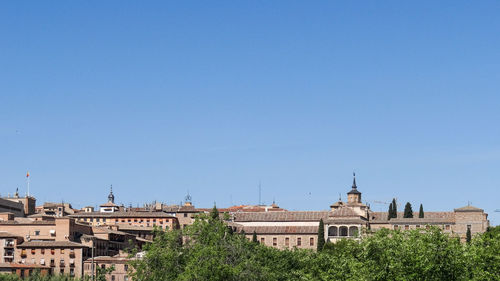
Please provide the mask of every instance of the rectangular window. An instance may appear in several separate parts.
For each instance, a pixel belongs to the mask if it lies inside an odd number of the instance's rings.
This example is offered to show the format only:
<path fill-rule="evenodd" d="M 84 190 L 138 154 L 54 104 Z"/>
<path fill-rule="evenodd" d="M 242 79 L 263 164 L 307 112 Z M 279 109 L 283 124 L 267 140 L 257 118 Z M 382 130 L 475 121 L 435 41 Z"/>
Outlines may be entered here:
<path fill-rule="evenodd" d="M 35 255 L 36 251 L 35 249 L 31 249 L 31 254 L 34 255 Z"/>
<path fill-rule="evenodd" d="M 40 234 L 40 230 L 35 230 L 34 233 L 35 236 L 39 236 Z"/>
<path fill-rule="evenodd" d="M 136 219 L 134 219 L 134 222 L 138 222 L 138 220 Z"/>
<path fill-rule="evenodd" d="M 260 242 L 261 244 L 265 244 L 265 238 L 263 237 L 261 237 Z"/>
<path fill-rule="evenodd" d="M 312 236 L 310 239 L 310 246 L 314 246 L 314 239 Z"/>
<path fill-rule="evenodd" d="M 301 237 L 298 237 L 297 240 L 297 246 L 301 246 Z"/>
<path fill-rule="evenodd" d="M 448 230 L 450 230 L 450 225 L 445 225 L 445 229 Z"/>
<path fill-rule="evenodd" d="M 420 229 L 420 225 L 416 225 L 417 230 L 419 227 Z"/>
<path fill-rule="evenodd" d="M 289 237 L 286 237 L 285 240 L 285 246 L 287 246 L 288 248 L 289 244 L 289 239 L 290 241 Z"/>
<path fill-rule="evenodd" d="M 394 225 L 394 230 L 397 230 L 399 228 L 398 225 Z"/>
<path fill-rule="evenodd" d="M 63 254 L 65 253 L 65 249 L 60 249 L 60 253 Z"/>
<path fill-rule="evenodd" d="M 275 236 L 273 239 L 273 246 L 277 246 L 277 239 Z"/>
<path fill-rule="evenodd" d="M 405 225 L 405 230 L 409 230 L 409 225 Z"/>
<path fill-rule="evenodd" d="M 184 217 L 187 217 L 187 213 L 184 213 Z"/>
<path fill-rule="evenodd" d="M 127 271 L 128 271 L 128 266 L 126 263 L 124 266 L 124 270 Z"/>
<path fill-rule="evenodd" d="M 43 248 L 41 248 L 41 254 L 45 254 L 45 249 Z"/>

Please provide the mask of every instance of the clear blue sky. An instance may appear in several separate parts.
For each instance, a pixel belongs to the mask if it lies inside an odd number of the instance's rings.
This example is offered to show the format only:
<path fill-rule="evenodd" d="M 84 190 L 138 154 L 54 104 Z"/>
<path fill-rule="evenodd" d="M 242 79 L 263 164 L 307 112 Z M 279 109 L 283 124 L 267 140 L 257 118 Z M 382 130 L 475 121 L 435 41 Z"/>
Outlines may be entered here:
<path fill-rule="evenodd" d="M 388 201 L 395 196 L 403 204 L 409 200 L 416 211 L 421 202 L 426 210 L 451 210 L 471 203 L 488 211 L 493 224 L 500 223 L 500 182 L 500 3 L 496 1 L 375 1 L 30 1 L 3 1 L 0 5 L 0 190 L 3 196 L 19 187 L 25 193 L 25 172 L 30 169 L 32 193 L 41 201 L 65 201 L 79 207 L 104 203 L 112 183 L 118 203 L 137 205 L 155 200 L 178 204 L 189 190 L 196 206 L 205 207 L 257 203 L 259 179 L 262 183 L 262 200 L 292 210 L 324 210 L 350 189 L 353 169 L 357 172 L 358 185 L 364 200 Z M 372 204 L 372 209 L 385 211 L 388 206 Z"/>

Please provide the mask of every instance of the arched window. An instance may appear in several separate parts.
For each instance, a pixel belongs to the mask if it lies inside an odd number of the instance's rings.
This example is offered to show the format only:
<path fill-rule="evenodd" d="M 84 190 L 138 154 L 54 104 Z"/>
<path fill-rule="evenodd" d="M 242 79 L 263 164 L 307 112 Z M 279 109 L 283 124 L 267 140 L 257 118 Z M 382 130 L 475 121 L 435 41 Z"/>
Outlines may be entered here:
<path fill-rule="evenodd" d="M 354 226 L 350 226 L 352 227 L 349 227 L 349 236 L 357 236 L 358 234 L 358 227 Z"/>
<path fill-rule="evenodd" d="M 330 228 L 329 226 L 328 232 L 328 236 L 338 236 L 338 228 L 335 226 L 331 226 Z"/>
<path fill-rule="evenodd" d="M 348 230 L 347 226 L 341 226 L 339 229 L 340 235 L 338 236 L 348 236 Z"/>

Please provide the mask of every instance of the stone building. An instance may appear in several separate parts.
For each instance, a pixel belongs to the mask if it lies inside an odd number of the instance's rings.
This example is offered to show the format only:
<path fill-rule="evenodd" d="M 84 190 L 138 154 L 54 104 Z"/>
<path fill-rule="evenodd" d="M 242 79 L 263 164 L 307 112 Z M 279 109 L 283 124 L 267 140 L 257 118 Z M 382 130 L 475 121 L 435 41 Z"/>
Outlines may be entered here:
<path fill-rule="evenodd" d="M 485 232 L 489 224 L 486 213 L 482 209 L 471 206 L 462 207 L 446 212 L 425 212 L 424 218 L 418 218 L 418 213 L 414 213 L 414 218 L 403 218 L 403 212 L 398 213 L 396 218 L 388 219 L 387 212 L 375 212 L 362 202 L 362 194 L 358 189 L 354 175 L 351 190 L 347 192 L 347 202 L 343 202 L 341 199 L 330 206 L 330 211 L 310 211 L 258 212 L 238 212 L 232 213 L 232 221 L 231 225 L 238 232 L 244 231 L 250 240 L 255 231 L 258 241 L 266 245 L 281 248 L 297 247 L 302 248 L 315 248 L 320 218 L 324 223 L 325 241 L 335 242 L 340 239 L 360 239 L 364 229 L 375 230 L 384 228 L 406 230 L 424 228 L 435 226 L 440 228 L 445 232 L 465 240 L 467 229 L 470 229 L 472 234 Z"/>

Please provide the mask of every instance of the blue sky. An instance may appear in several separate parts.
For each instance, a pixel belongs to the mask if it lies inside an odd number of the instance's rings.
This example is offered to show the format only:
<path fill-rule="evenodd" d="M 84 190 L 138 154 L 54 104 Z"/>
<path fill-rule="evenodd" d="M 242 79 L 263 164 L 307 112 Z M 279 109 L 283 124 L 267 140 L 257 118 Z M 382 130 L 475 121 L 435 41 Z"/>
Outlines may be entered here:
<path fill-rule="evenodd" d="M 350 189 L 353 169 L 356 173 L 359 189 L 375 211 L 385 211 L 387 206 L 372 201 L 389 201 L 396 196 L 402 205 L 409 200 L 416 210 L 422 202 L 426 210 L 451 210 L 471 203 L 487 211 L 493 224 L 500 224 L 500 200 L 500 92 L 500 4 L 496 1 L 420 1 L 411 3 L 398 1 L 70 1 L 0 2 L 0 192 L 3 196 L 19 187 L 25 193 L 25 173 L 29 168 L 31 175 L 31 191 L 40 201 L 66 201 L 77 207 L 105 202 L 111 183 L 118 203 L 135 205 L 156 200 L 172 204 L 181 202 L 189 189 L 196 206 L 205 207 L 258 203 L 258 182 L 262 182 L 262 201 L 270 204 L 274 199 L 282 207 L 292 210 L 324 210 Z"/>

